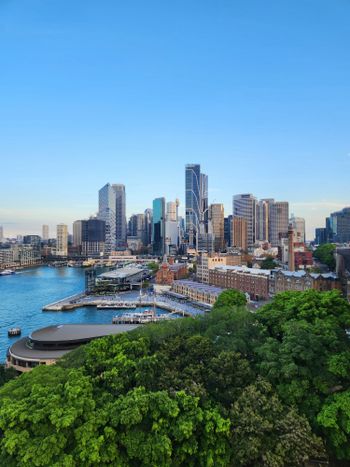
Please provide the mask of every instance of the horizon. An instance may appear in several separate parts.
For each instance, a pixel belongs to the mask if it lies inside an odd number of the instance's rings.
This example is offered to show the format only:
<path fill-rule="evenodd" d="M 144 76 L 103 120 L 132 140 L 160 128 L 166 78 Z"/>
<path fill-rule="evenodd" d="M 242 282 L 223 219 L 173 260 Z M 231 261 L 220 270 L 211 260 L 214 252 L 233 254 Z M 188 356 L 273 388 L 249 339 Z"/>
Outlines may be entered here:
<path fill-rule="evenodd" d="M 231 2 L 224 0 L 215 3 L 183 0 L 170 5 L 154 0 L 145 4 L 139 0 L 130 5 L 106 0 L 102 3 L 34 0 L 28 4 L 14 0 L 0 4 L 0 39 L 3 46 L 0 85 L 2 89 L 0 150 L 2 178 L 0 186 L 0 220 L 5 236 L 41 233 L 41 224 L 54 226 L 63 221 L 70 226 L 74 220 L 87 218 L 97 211 L 97 191 L 106 183 L 123 183 L 126 187 L 127 217 L 151 207 L 153 198 L 163 196 L 168 200 L 181 199 L 180 212 L 184 213 L 184 169 L 187 162 L 198 161 L 209 178 L 209 202 L 223 203 L 226 215 L 232 214 L 232 195 L 240 193 L 251 193 L 258 198 L 270 197 L 290 203 L 290 213 L 306 219 L 307 239 L 312 240 L 315 227 L 322 227 L 329 213 L 350 205 L 348 176 L 350 167 L 349 117 L 350 99 L 349 3 L 339 0 L 334 2 L 310 0 L 301 5 L 291 1 L 262 4 L 258 0 Z"/>

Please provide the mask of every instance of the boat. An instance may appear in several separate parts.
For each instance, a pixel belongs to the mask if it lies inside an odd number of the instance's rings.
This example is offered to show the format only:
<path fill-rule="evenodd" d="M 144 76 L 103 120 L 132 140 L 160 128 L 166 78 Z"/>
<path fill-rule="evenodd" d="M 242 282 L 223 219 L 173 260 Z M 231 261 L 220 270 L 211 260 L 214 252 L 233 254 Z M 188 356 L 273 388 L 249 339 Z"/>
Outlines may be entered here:
<path fill-rule="evenodd" d="M 10 269 L 6 269 L 0 272 L 1 277 L 2 276 L 11 275 L 15 274 L 15 271 Z"/>
<path fill-rule="evenodd" d="M 135 304 L 131 303 L 130 304 L 126 303 L 105 303 L 107 304 L 103 304 L 97 305 L 97 309 L 136 309 L 137 307 Z"/>
<path fill-rule="evenodd" d="M 20 336 L 21 334 L 21 328 L 17 327 L 13 327 L 13 328 L 8 329 L 8 336 L 11 337 Z"/>

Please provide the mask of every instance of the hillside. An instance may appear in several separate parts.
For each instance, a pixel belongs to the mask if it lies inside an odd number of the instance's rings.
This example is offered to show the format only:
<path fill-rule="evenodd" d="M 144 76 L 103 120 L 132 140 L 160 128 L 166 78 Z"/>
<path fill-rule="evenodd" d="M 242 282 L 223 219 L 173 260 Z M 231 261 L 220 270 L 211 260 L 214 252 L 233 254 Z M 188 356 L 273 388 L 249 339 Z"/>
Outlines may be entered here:
<path fill-rule="evenodd" d="M 181 466 L 305 466 L 309 461 L 350 462 L 350 347 L 346 330 L 350 328 L 350 305 L 336 292 L 311 292 L 291 292 L 277 295 L 273 301 L 254 314 L 246 310 L 243 294 L 227 290 L 219 298 L 212 312 L 203 317 L 182 319 L 149 325 L 126 334 L 96 340 L 69 354 L 56 366 L 36 368 L 32 371 L 6 383 L 0 390 L 0 465 L 15 466 Z"/>

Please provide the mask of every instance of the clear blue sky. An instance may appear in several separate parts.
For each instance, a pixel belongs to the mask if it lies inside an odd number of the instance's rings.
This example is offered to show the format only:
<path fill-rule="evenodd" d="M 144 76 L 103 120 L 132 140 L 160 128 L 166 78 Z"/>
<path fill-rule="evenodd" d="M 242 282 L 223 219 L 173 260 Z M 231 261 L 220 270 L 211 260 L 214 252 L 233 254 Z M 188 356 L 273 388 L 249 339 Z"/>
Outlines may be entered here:
<path fill-rule="evenodd" d="M 41 223 L 55 224 L 85 217 L 97 211 L 97 190 L 108 181 L 127 185 L 127 214 L 142 212 L 158 196 L 184 201 L 184 164 L 198 161 L 209 176 L 209 201 L 224 202 L 226 214 L 231 213 L 232 194 L 244 192 L 291 202 L 291 212 L 306 217 L 310 239 L 312 229 L 331 211 L 350 204 L 349 172 L 350 162 L 350 0 L 234 0 L 154 0 L 144 1 L 0 0 L 0 221 L 7 234 L 40 232 Z"/>

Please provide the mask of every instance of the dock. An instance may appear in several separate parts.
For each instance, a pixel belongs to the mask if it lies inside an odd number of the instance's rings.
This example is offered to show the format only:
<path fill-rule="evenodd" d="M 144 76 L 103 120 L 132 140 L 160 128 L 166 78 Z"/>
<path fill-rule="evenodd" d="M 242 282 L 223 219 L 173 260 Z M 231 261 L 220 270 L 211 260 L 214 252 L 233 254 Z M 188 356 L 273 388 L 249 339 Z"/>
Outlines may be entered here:
<path fill-rule="evenodd" d="M 101 298 L 94 296 L 89 296 L 84 293 L 80 293 L 60 300 L 50 304 L 46 305 L 41 309 L 44 311 L 67 311 L 82 307 L 88 307 L 86 306 L 96 307 L 103 312 L 103 309 L 134 309 L 138 307 L 156 307 L 162 309 L 171 313 L 178 314 L 182 316 L 193 316 L 190 312 L 183 310 L 181 306 L 177 306 L 168 302 L 164 302 L 161 300 L 152 301 L 145 299 L 138 300 L 122 301 L 115 299 L 111 299 Z"/>

